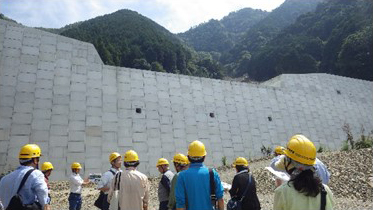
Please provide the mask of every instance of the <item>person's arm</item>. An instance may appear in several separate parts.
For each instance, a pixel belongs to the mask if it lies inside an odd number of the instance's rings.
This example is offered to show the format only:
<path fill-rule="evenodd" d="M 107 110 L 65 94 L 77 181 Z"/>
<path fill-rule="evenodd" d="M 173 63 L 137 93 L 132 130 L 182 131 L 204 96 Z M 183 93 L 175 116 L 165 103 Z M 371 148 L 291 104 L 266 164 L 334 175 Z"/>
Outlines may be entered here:
<path fill-rule="evenodd" d="M 39 171 L 36 170 L 32 173 L 36 173 L 40 172 L 40 174 L 36 175 L 35 180 L 32 184 L 32 188 L 35 192 L 38 200 L 39 202 L 43 207 L 44 209 L 44 206 L 48 206 L 48 190 L 46 182 L 44 180 L 44 175 Z"/>
<path fill-rule="evenodd" d="M 84 179 L 82 183 L 82 185 L 87 185 L 91 182 L 90 181 L 88 177 Z"/>
<path fill-rule="evenodd" d="M 224 200 L 222 199 L 220 199 L 216 202 L 218 202 L 218 209 L 220 210 L 224 210 Z"/>
<path fill-rule="evenodd" d="M 234 180 L 233 178 L 231 189 L 229 191 L 231 198 L 237 195 L 238 187 L 237 187 L 238 185 L 237 176 L 234 176 Z"/>
<path fill-rule="evenodd" d="M 285 210 L 285 208 L 283 200 L 284 198 L 281 191 L 280 191 L 278 187 L 275 191 L 273 206 L 273 210 Z"/>
<path fill-rule="evenodd" d="M 219 175 L 216 171 L 217 170 L 213 169 L 214 173 L 215 188 L 215 192 L 217 200 L 223 199 L 224 193 L 224 189 L 221 183 Z"/>
<path fill-rule="evenodd" d="M 145 194 L 143 200 L 143 210 L 147 210 L 148 209 L 149 195 L 149 188 L 150 188 L 148 179 L 146 176 L 145 183 Z"/>
<path fill-rule="evenodd" d="M 175 195 L 175 189 L 177 178 L 177 174 L 175 174 L 171 182 L 171 190 L 169 196 L 168 209 L 172 209 L 174 208 L 176 204 Z"/>

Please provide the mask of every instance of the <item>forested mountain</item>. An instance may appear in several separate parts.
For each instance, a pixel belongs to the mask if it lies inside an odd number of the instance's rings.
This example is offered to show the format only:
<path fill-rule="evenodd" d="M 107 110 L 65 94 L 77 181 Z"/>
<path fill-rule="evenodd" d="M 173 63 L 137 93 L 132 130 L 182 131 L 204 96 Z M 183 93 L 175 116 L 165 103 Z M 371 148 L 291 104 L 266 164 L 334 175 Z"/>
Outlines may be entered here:
<path fill-rule="evenodd" d="M 241 75 L 246 69 L 247 64 L 251 57 L 255 52 L 263 47 L 273 38 L 284 28 L 295 22 L 297 18 L 301 15 L 314 10 L 319 2 L 324 0 L 287 0 L 277 8 L 273 10 L 270 14 L 250 28 L 242 37 L 240 42 L 231 49 L 229 53 L 225 53 L 220 60 L 223 64 L 224 63 L 229 70 L 227 71 L 233 76 Z"/>
<path fill-rule="evenodd" d="M 246 73 L 250 79 L 259 81 L 266 80 L 283 73 L 309 73 L 318 72 L 329 73 L 368 80 L 373 80 L 373 75 L 372 71 L 373 67 L 372 56 L 373 46 L 372 37 L 373 1 L 369 0 L 329 0 L 318 5 L 315 12 L 308 13 L 299 17 L 296 22 L 283 30 L 263 47 L 253 53 L 251 58 L 242 69 L 246 69 L 240 73 Z"/>
<path fill-rule="evenodd" d="M 101 58 L 105 64 L 112 65 L 150 70 L 199 76 L 215 78 L 223 78 L 222 69 L 223 67 L 210 56 L 203 53 L 198 53 L 182 44 L 179 38 L 158 24 L 134 11 L 124 9 L 107 15 L 101 16 L 85 21 L 72 24 L 59 29 L 41 29 L 83 41 L 89 42 L 94 44 Z"/>
<path fill-rule="evenodd" d="M 213 51 L 221 53 L 232 48 L 243 34 L 255 24 L 267 16 L 268 12 L 260 10 L 256 10 L 250 8 L 246 8 L 230 13 L 219 21 L 219 20 L 212 19 L 206 23 L 200 24 L 183 33 L 177 35 L 184 40 L 197 51 L 202 51 L 211 52 Z"/>

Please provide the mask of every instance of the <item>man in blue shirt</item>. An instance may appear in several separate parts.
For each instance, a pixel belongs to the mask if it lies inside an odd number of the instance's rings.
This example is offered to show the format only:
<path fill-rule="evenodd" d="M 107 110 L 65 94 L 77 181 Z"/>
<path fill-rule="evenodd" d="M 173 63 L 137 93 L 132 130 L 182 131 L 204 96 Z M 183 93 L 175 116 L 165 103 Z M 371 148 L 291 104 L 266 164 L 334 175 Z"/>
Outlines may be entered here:
<path fill-rule="evenodd" d="M 213 208 L 211 200 L 210 179 L 209 169 L 203 164 L 206 154 L 205 145 L 201 142 L 196 140 L 192 142 L 189 146 L 188 151 L 188 158 L 191 163 L 189 169 L 181 172 L 178 177 L 175 191 L 176 203 L 176 208 L 179 210 L 189 209 L 191 210 L 195 209 L 202 210 L 212 210 Z M 224 209 L 224 205 L 223 196 L 224 190 L 219 177 L 218 173 L 214 170 L 212 170 L 214 179 L 215 190 L 215 194 L 218 205 L 218 209 Z"/>
<path fill-rule="evenodd" d="M 7 208 L 9 204 L 12 197 L 16 194 L 21 181 L 26 173 L 30 170 L 38 168 L 39 160 L 41 154 L 41 150 L 39 146 L 35 144 L 27 144 L 21 148 L 19 155 L 19 160 L 21 165 L 16 170 L 9 174 L 3 177 L 0 182 L 0 199 L 2 202 L 5 209 Z M 40 206 L 40 209 L 48 210 L 50 209 L 48 196 L 48 190 L 46 182 L 44 180 L 44 174 L 38 170 L 34 170 L 29 176 L 21 189 L 19 193 L 21 200 L 24 205 L 28 205 L 36 203 Z"/>

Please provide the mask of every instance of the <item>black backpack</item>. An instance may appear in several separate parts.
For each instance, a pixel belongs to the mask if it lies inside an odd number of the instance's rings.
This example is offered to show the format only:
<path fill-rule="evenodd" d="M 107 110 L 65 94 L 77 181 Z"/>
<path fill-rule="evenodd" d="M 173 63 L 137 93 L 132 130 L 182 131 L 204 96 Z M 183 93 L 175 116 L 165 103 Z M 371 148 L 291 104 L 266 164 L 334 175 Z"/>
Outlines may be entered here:
<path fill-rule="evenodd" d="M 34 204 L 25 205 L 23 204 L 20 196 L 19 193 L 26 181 L 29 176 L 35 169 L 29 169 L 31 170 L 27 171 L 22 180 L 17 191 L 16 195 L 15 195 L 12 197 L 6 210 L 41 210 L 42 208 L 42 206 L 37 202 L 32 203 Z"/>

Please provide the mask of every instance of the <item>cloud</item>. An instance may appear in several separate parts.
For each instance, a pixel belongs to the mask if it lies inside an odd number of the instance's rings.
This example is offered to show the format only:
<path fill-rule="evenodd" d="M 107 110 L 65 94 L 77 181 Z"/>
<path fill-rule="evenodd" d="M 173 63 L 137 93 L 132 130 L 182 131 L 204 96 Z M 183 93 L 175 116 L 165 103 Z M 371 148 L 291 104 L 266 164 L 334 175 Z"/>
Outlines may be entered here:
<path fill-rule="evenodd" d="M 128 9 L 133 10 L 153 20 L 174 33 L 186 31 L 191 27 L 207 21 L 213 18 L 220 19 L 233 11 L 248 7 L 270 11 L 280 5 L 285 0 L 0 0 L 1 8 L 1 12 L 7 16 L 25 25 L 34 27 L 39 26 L 43 27 L 56 28 L 62 27 L 68 24 L 93 18 L 102 15 L 114 12 L 121 9 Z"/>

